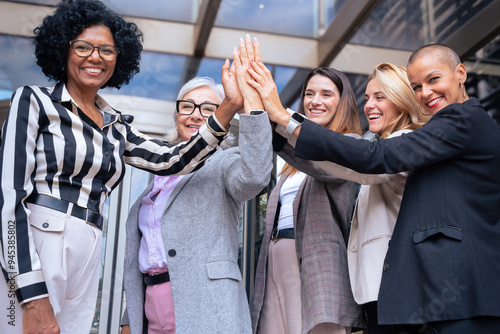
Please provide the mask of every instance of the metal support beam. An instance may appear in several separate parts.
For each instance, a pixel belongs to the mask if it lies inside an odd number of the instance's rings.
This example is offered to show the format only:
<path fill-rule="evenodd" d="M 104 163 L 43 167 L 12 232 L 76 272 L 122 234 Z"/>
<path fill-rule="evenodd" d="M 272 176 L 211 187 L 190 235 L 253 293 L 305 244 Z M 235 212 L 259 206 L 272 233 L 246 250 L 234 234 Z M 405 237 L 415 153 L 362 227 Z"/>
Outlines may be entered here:
<path fill-rule="evenodd" d="M 210 33 L 214 25 L 218 10 L 222 0 L 204 0 L 201 4 L 197 20 L 195 24 L 194 35 L 194 47 L 193 56 L 189 58 L 185 65 L 179 84 L 179 89 L 186 82 L 195 76 L 201 63 L 201 60 L 204 56 Z"/>
<path fill-rule="evenodd" d="M 348 43 L 351 38 L 369 17 L 382 1 L 383 0 L 364 0 L 360 1 L 346 1 L 344 5 L 342 6 L 332 22 L 325 32 L 319 39 L 319 45 L 318 60 L 319 66 L 328 66 L 340 52 L 344 46 Z"/>
<path fill-rule="evenodd" d="M 346 1 L 337 14 L 334 19 L 325 32 L 318 40 L 318 66 L 328 66 L 340 52 L 344 46 L 348 43 L 350 39 L 368 18 L 377 7 L 382 0 L 360 0 L 358 1 Z M 310 70 L 306 69 L 299 69 L 280 94 L 281 100 L 285 106 L 291 106 L 300 95 L 300 90 Z"/>
<path fill-rule="evenodd" d="M 214 25 L 218 10 L 221 4 L 221 0 L 204 0 L 201 5 L 197 21 L 195 27 L 194 38 L 195 42 L 194 53 L 194 57 L 203 57 L 205 53 L 205 48 L 206 48 L 210 33 Z"/>

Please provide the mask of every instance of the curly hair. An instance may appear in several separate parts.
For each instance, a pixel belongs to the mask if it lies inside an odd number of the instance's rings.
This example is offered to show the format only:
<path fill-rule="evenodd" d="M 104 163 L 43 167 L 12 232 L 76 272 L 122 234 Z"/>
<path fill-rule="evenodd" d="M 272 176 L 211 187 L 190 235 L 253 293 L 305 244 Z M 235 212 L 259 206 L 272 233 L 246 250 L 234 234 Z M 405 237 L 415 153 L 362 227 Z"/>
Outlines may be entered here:
<path fill-rule="evenodd" d="M 84 29 L 92 26 L 101 25 L 108 27 L 112 33 L 115 45 L 120 50 L 113 75 L 101 88 L 108 87 L 120 88 L 123 84 L 127 84 L 135 74 L 139 72 L 139 65 L 141 57 L 143 35 L 135 23 L 127 22 L 107 7 L 99 0 L 62 0 L 52 15 L 45 17 L 42 24 L 34 29 L 34 44 L 37 63 L 48 78 L 64 82 L 68 81 L 65 69 L 68 56 L 69 42 L 77 37 Z"/>

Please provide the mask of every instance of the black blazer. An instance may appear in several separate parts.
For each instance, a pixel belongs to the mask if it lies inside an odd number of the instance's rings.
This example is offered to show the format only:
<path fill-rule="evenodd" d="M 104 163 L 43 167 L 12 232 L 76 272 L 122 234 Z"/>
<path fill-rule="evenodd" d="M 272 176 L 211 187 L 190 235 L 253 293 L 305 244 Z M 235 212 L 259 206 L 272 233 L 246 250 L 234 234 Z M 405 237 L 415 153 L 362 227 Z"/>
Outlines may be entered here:
<path fill-rule="evenodd" d="M 500 131 L 495 123 L 482 107 L 477 99 L 473 98 L 463 103 L 450 105 L 435 114 L 427 124 L 420 129 L 394 138 L 373 142 L 346 137 L 306 120 L 302 126 L 295 150 L 295 156 L 311 160 L 329 160 L 363 173 L 397 173 L 405 170 L 409 172 L 398 218 L 386 258 L 378 302 L 378 319 L 380 324 L 417 324 L 435 321 L 463 319 L 479 316 L 500 316 Z"/>

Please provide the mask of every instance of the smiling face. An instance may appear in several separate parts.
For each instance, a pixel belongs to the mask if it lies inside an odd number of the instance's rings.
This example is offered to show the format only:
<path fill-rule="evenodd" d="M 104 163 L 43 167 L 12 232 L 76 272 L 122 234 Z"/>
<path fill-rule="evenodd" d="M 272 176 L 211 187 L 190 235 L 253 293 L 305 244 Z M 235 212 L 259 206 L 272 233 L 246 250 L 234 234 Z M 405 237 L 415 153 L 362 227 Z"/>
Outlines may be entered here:
<path fill-rule="evenodd" d="M 201 125 L 205 122 L 206 118 L 202 116 L 198 108 L 196 108 L 191 115 L 185 115 L 177 114 L 176 122 L 177 130 L 182 141 L 186 141 L 190 139 L 192 135 L 198 132 Z M 186 93 L 181 99 L 194 102 L 195 104 L 208 103 L 220 104 L 220 98 L 216 92 L 208 86 L 201 86 Z"/>
<path fill-rule="evenodd" d="M 111 61 L 105 61 L 101 58 L 97 49 L 94 49 L 93 53 L 88 57 L 81 57 L 76 54 L 71 47 L 68 47 L 68 59 L 66 68 L 67 74 L 67 85 L 69 90 L 82 92 L 95 91 L 95 93 L 110 79 L 113 74 L 117 60 Z M 108 45 L 115 45 L 111 31 L 108 27 L 101 25 L 88 27 L 84 29 L 81 34 L 74 38 L 74 40 L 84 40 L 95 46 Z"/>
<path fill-rule="evenodd" d="M 461 103 L 465 100 L 463 88 L 460 86 L 465 82 L 466 76 L 466 72 L 465 67 L 461 64 L 454 66 L 444 59 L 435 53 L 427 53 L 408 65 L 408 77 L 417 100 L 432 116 L 448 105 L 455 103 Z"/>
<path fill-rule="evenodd" d="M 369 123 L 369 131 L 373 133 L 382 133 L 387 129 L 391 121 L 395 119 L 399 115 L 399 111 L 394 103 L 388 99 L 386 95 L 380 90 L 377 80 L 373 79 L 368 82 L 365 92 L 365 101 L 364 111 Z"/>
<path fill-rule="evenodd" d="M 337 87 L 328 77 L 317 74 L 308 81 L 304 96 L 304 110 L 307 117 L 312 121 L 324 127 L 328 127 L 334 118 L 340 99 L 340 93 Z"/>

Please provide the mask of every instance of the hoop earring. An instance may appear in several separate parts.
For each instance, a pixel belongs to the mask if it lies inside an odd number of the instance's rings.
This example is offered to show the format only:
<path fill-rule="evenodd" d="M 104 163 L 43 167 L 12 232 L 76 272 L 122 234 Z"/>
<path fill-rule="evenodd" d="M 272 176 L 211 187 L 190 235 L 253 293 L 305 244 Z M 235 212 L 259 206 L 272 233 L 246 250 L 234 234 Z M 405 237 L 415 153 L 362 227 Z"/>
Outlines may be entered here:
<path fill-rule="evenodd" d="M 466 94 L 464 84 L 463 83 L 459 84 L 461 85 L 461 88 L 463 92 L 463 96 L 465 100 L 466 97 Z"/>

